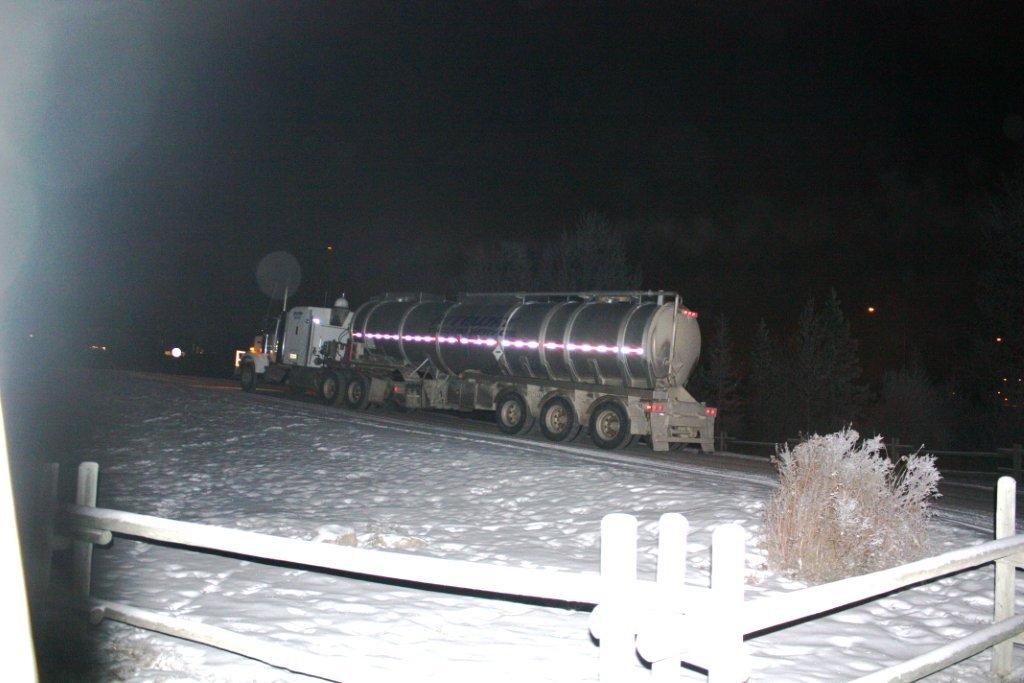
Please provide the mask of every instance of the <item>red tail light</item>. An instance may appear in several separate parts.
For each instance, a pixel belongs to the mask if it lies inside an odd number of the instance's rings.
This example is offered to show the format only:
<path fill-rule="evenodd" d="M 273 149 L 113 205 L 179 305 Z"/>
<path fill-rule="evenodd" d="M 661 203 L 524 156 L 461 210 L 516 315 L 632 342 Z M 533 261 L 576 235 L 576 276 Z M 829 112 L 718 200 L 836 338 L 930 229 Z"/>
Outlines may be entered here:
<path fill-rule="evenodd" d="M 665 404 L 661 402 L 644 402 L 643 407 L 644 411 L 648 413 L 665 413 Z"/>
<path fill-rule="evenodd" d="M 718 409 L 715 407 L 706 407 L 704 412 L 707 417 L 713 418 L 717 416 Z"/>

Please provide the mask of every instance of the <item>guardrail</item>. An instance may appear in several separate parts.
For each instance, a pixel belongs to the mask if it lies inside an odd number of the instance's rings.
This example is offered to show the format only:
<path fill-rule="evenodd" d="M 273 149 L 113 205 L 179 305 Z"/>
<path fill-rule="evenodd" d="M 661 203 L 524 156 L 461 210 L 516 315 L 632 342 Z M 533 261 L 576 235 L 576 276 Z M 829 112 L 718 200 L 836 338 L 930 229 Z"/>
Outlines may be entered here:
<path fill-rule="evenodd" d="M 903 444 L 897 437 L 885 443 L 886 451 L 891 460 L 896 460 L 905 455 L 921 451 L 941 459 L 957 459 L 987 461 L 995 461 L 996 469 L 1011 474 L 1019 483 L 1024 483 L 1024 446 L 1016 444 L 1009 448 L 998 448 L 993 451 L 971 451 L 940 449 L 933 449 L 920 445 Z M 768 449 L 769 455 L 777 453 L 784 445 L 793 446 L 801 441 L 793 438 L 780 442 L 748 440 L 729 437 L 725 432 L 721 431 L 715 435 L 716 450 L 725 452 L 736 446 Z M 948 471 L 964 474 L 991 474 L 996 472 L 979 472 L 950 467 Z M 1000 462 L 1009 464 L 999 468 Z"/>
<path fill-rule="evenodd" d="M 994 623 L 952 643 L 860 679 L 861 683 L 915 680 L 989 648 L 993 650 L 993 675 L 1001 681 L 1024 674 L 1024 669 L 1012 670 L 1012 644 L 1024 630 L 1024 615 L 1014 615 L 1015 569 L 1024 567 L 1024 535 L 1015 535 L 1015 480 L 1001 477 L 997 489 L 996 540 L 965 548 L 890 569 L 750 601 L 744 601 L 745 535 L 739 524 L 723 524 L 713 531 L 710 587 L 686 586 L 688 521 L 676 512 L 662 515 L 659 521 L 657 578 L 654 582 L 637 578 L 637 519 L 627 514 L 606 514 L 601 523 L 600 574 L 519 568 L 325 544 L 95 507 L 98 473 L 96 463 L 80 465 L 75 505 L 67 507 L 65 518 L 73 543 L 73 577 L 77 596 L 87 604 L 92 623 L 110 619 L 231 651 L 275 666 L 329 680 L 373 679 L 372 674 L 360 663 L 305 653 L 215 626 L 90 597 L 92 546 L 109 544 L 115 535 L 156 543 L 170 543 L 201 551 L 231 554 L 259 562 L 283 562 L 315 569 L 345 572 L 357 579 L 397 581 L 428 590 L 467 592 L 522 601 L 541 600 L 574 609 L 593 607 L 589 628 L 598 642 L 597 670 L 602 683 L 617 681 L 635 673 L 637 652 L 650 664 L 652 681 L 677 680 L 681 661 L 706 669 L 711 683 L 739 683 L 749 677 L 745 639 L 799 620 L 813 619 L 888 593 L 994 562 L 996 566 Z"/>

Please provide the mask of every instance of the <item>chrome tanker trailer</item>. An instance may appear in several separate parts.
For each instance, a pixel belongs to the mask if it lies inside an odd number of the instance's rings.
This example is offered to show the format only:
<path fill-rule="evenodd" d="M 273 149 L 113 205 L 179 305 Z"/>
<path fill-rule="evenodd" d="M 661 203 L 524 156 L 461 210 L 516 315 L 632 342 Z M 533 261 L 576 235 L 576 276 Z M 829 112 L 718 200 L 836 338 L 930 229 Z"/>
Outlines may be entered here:
<path fill-rule="evenodd" d="M 328 348 L 321 376 L 321 397 L 338 396 L 348 408 L 361 409 L 371 404 L 389 404 L 405 409 L 494 410 L 499 429 L 510 434 L 525 433 L 537 424 L 544 436 L 553 441 L 572 440 L 585 425 L 595 443 L 605 449 L 625 446 L 636 436 L 647 436 L 654 450 L 667 450 L 672 443 L 692 443 L 712 451 L 715 408 L 697 402 L 684 388 L 700 352 L 700 335 L 695 313 L 681 306 L 677 293 L 661 292 L 606 292 L 463 294 L 454 301 L 427 295 L 382 295 L 362 305 L 352 317 L 349 346 L 343 354 Z"/>

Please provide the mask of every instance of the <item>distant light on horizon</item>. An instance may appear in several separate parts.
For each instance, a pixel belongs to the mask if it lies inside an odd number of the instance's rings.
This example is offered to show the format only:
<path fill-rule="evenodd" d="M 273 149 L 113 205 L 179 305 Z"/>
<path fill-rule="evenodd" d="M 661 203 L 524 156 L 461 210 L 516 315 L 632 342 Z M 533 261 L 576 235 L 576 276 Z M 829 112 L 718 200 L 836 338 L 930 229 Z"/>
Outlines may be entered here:
<path fill-rule="evenodd" d="M 999 336 L 997 336 L 995 340 L 996 342 L 1001 344 L 1003 341 L 1003 337 Z"/>
<path fill-rule="evenodd" d="M 180 358 L 183 354 L 182 350 L 177 347 L 175 347 L 171 349 L 170 354 L 173 358 Z"/>
<path fill-rule="evenodd" d="M 868 306 L 866 310 L 869 315 L 874 315 L 876 312 L 876 307 L 872 306 Z"/>

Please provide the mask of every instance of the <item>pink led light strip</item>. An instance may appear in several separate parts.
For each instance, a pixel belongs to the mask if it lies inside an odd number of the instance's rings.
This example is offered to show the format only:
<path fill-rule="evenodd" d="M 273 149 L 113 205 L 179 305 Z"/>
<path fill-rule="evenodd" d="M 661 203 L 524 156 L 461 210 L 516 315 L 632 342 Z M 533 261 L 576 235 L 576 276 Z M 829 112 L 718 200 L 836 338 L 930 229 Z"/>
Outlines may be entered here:
<path fill-rule="evenodd" d="M 441 343 L 493 347 L 499 344 L 498 340 L 491 338 L 474 338 L 449 336 L 403 335 L 371 332 L 365 333 L 355 332 L 351 335 L 357 339 L 372 339 L 394 341 L 406 341 L 426 343 Z M 617 354 L 621 352 L 627 355 L 641 356 L 645 353 L 642 347 L 623 347 L 598 344 L 577 344 L 573 343 L 565 344 L 558 342 L 545 342 L 544 348 L 550 350 L 563 350 L 587 352 Z M 499 343 L 503 347 L 538 349 L 541 345 L 537 340 L 504 340 Z"/>

